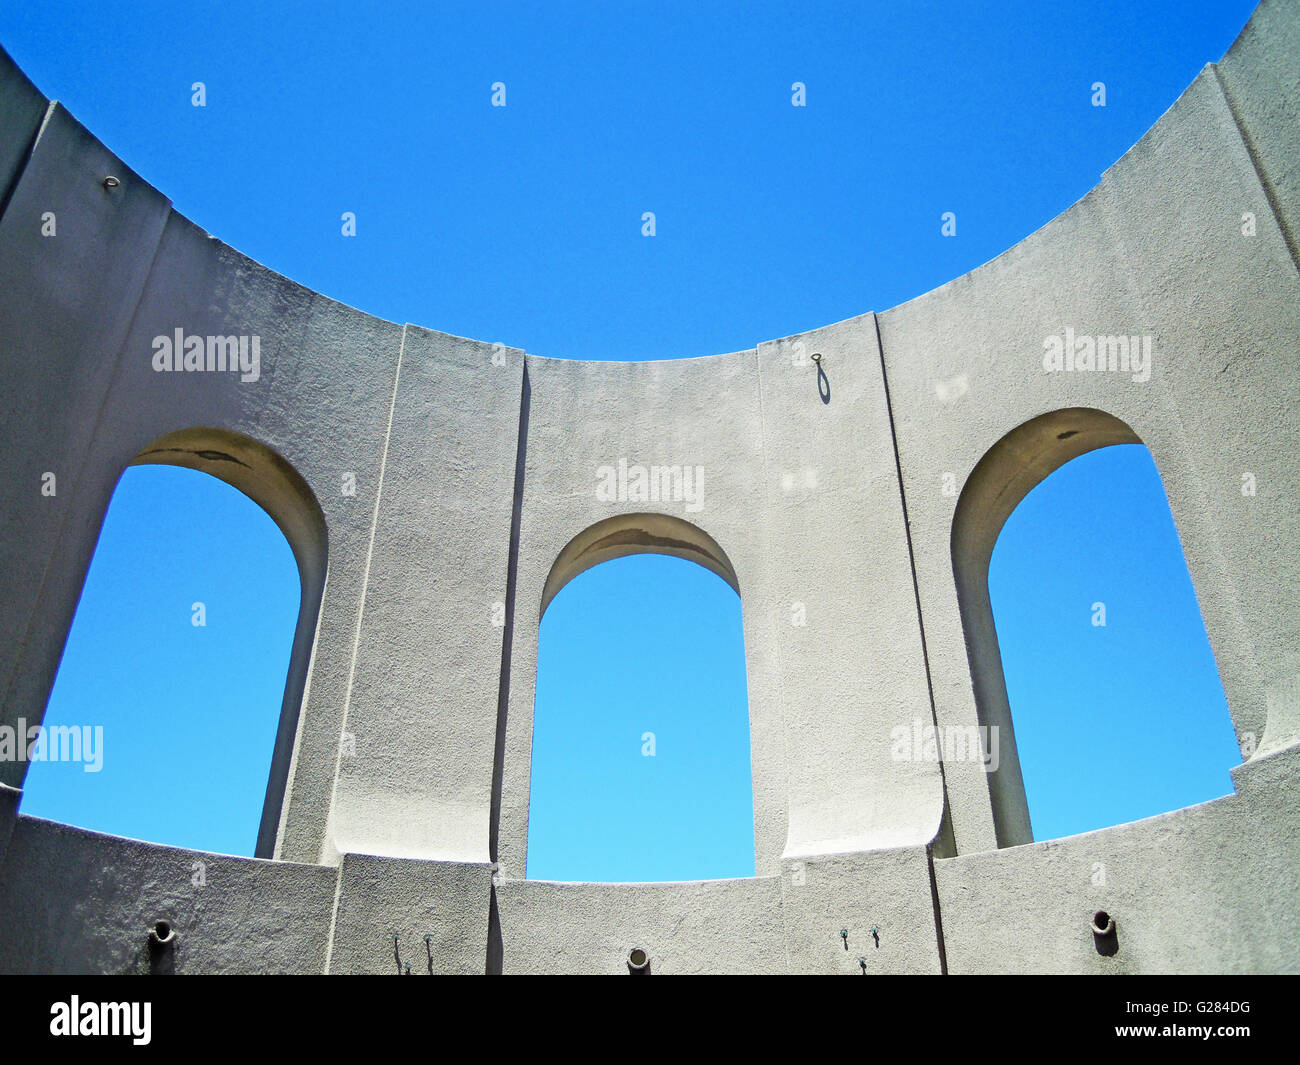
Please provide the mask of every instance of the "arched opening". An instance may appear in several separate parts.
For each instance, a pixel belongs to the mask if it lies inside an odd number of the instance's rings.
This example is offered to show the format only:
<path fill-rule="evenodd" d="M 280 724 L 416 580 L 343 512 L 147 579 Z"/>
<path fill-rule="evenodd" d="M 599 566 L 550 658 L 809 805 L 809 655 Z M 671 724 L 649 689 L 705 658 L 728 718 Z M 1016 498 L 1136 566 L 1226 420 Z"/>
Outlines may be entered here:
<path fill-rule="evenodd" d="M 1037 837 L 1059 838 L 1159 814 L 1232 793 L 1228 766 L 1239 761 L 1224 695 L 1158 471 L 1145 446 L 1123 443 L 1073 458 L 1030 491 L 1002 527 L 989 568 L 990 595 L 1016 730 L 1028 806 Z"/>
<path fill-rule="evenodd" d="M 81 749 L 76 761 L 47 756 L 31 763 L 24 783 L 23 812 L 119 835 L 226 853 L 273 857 L 326 570 L 326 535 L 323 515 L 307 484 L 282 457 L 256 441 L 224 429 L 196 428 L 165 435 L 143 450 L 123 473 L 111 499 L 43 719 L 49 755 Z"/>
<path fill-rule="evenodd" d="M 1236 756 L 1223 693 L 1159 474 L 1141 440 L 1123 421 L 1096 409 L 1074 408 L 1044 414 L 1016 428 L 990 449 L 966 481 L 954 520 L 951 550 L 980 725 L 997 728 L 998 767 L 987 775 L 998 845 L 1008 846 L 1100 828 L 1181 807 L 1231 790 L 1225 769 Z"/>
<path fill-rule="evenodd" d="M 576 537 L 557 559 L 544 590 L 533 728 L 527 878 L 545 880 L 625 882 L 721 879 L 754 875 L 753 797 L 744 645 L 738 584 L 731 564 L 716 542 L 688 522 L 662 515 L 629 515 L 602 522 Z"/>

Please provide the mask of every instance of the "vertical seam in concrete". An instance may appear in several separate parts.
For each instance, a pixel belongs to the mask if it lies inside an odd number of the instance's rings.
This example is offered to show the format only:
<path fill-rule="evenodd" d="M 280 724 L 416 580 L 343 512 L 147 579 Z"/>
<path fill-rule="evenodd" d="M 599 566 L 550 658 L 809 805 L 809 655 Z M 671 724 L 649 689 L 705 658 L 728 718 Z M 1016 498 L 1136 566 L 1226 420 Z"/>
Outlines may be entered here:
<path fill-rule="evenodd" d="M 324 962 L 323 975 L 329 975 L 332 964 L 332 955 L 335 937 L 338 911 L 340 902 L 343 874 L 343 864 L 341 860 L 336 870 L 334 894 Z"/>
<path fill-rule="evenodd" d="M 894 455 L 904 523 L 904 529 L 909 558 L 928 695 L 931 708 L 933 725 L 938 729 L 937 710 L 933 687 L 931 671 L 913 543 L 899 448 L 878 316 L 873 312 L 872 317 L 876 335 L 884 393 Z M 943 817 L 953 835 L 953 844 L 955 852 L 955 832 L 951 824 L 944 762 L 940 758 L 938 763 L 943 791 L 944 806 Z M 941 824 L 940 835 L 944 831 Z"/>
<path fill-rule="evenodd" d="M 776 692 L 777 710 L 780 715 L 781 757 L 781 800 L 785 807 L 785 837 L 789 839 L 789 749 L 785 701 L 785 671 L 779 630 L 774 615 L 770 622 L 777 677 Z M 759 411 L 760 447 L 762 456 L 763 492 L 768 519 L 763 522 L 765 566 L 773 557 L 771 543 L 772 539 L 773 513 L 770 496 L 770 474 L 766 416 L 763 398 L 761 344 L 754 347 L 755 375 Z M 793 973 L 789 945 L 789 932 L 785 912 L 785 872 L 779 852 L 775 861 L 778 884 L 779 918 L 782 930 L 782 945 L 786 974 Z M 755 826 L 755 875 L 762 875 L 759 865 L 757 826 Z M 784 853 L 785 842 L 781 843 L 781 852 Z M 754 788 L 751 778 L 751 794 Z M 763 575 L 770 578 L 770 572 Z"/>
<path fill-rule="evenodd" d="M 491 883 L 489 893 L 489 906 L 484 975 L 503 975 L 504 965 L 503 946 L 499 915 L 499 906 L 496 890 L 496 883 Z"/>
<path fill-rule="evenodd" d="M 1300 273 L 1300 257 L 1295 238 L 1282 212 L 1276 192 L 1259 160 L 1253 140 L 1248 129 L 1242 120 L 1231 94 L 1220 74 L 1217 63 L 1210 63 L 1209 67 L 1213 74 L 1215 84 L 1231 118 L 1266 201 L 1290 254 L 1295 269 Z"/>
<path fill-rule="evenodd" d="M 767 408 L 763 406 L 763 345 L 754 345 L 754 380 L 758 393 L 758 422 L 759 444 L 763 457 L 763 500 L 767 506 L 768 521 L 763 521 L 763 552 L 764 576 L 771 576 L 770 566 L 772 558 L 772 514 L 771 487 L 772 473 L 768 459 L 767 434 Z M 777 709 L 781 716 L 781 799 L 785 805 L 785 839 L 789 840 L 790 829 L 789 742 L 785 720 L 785 659 L 781 649 L 781 640 L 774 615 L 771 619 L 772 649 L 776 659 L 776 687 Z M 758 833 L 755 825 L 754 848 L 754 876 L 762 875 L 758 865 Z M 776 854 L 776 875 L 784 878 L 785 872 L 781 867 L 781 856 Z M 749 684 L 749 672 L 747 667 L 745 685 Z M 753 779 L 749 790 L 753 794 Z M 783 840 L 781 853 L 786 849 Z M 750 651 L 746 648 L 746 659 Z"/>
<path fill-rule="evenodd" d="M 367 550 L 357 611 L 352 650 L 350 658 L 339 737 L 336 743 L 336 761 L 326 822 L 326 833 L 321 846 L 323 862 L 325 848 L 333 846 L 329 828 L 333 821 L 342 756 L 342 736 L 346 731 L 356 669 L 374 547 L 391 435 L 408 327 L 403 324 L 390 407 L 386 427 Z"/>
<path fill-rule="evenodd" d="M 937 943 L 941 974 L 948 975 L 945 941 L 942 922 L 940 898 L 938 891 L 932 848 L 927 844 L 926 855 L 933 909 L 937 935 Z"/>
<path fill-rule="evenodd" d="M 2 219 L 15 192 L 20 184 L 37 146 L 55 111 L 58 101 L 48 100 L 41 120 L 32 134 L 10 183 L 0 196 L 0 219 Z"/>
<path fill-rule="evenodd" d="M 934 693 L 916 564 L 899 447 L 878 315 L 873 312 L 872 317 L 876 336 L 886 408 L 894 454 L 914 595 L 922 653 L 933 724 L 938 733 L 937 707 Z M 948 974 L 939 901 L 935 879 L 931 841 L 925 848 L 930 879 L 937 944 L 942 974 Z M 946 829 L 952 836 L 952 850 L 956 852 L 956 834 L 951 815 L 944 763 L 941 757 L 938 761 L 943 799 L 942 820 L 936 838 L 941 837 Z"/>
<path fill-rule="evenodd" d="M 526 462 L 531 390 L 526 355 L 523 359 L 519 406 L 518 434 L 506 581 L 505 622 L 503 630 L 492 782 L 491 786 L 489 832 L 489 856 L 494 865 L 498 860 L 501 809 L 503 804 L 504 763 L 513 643 L 513 635 L 519 544 Z"/>

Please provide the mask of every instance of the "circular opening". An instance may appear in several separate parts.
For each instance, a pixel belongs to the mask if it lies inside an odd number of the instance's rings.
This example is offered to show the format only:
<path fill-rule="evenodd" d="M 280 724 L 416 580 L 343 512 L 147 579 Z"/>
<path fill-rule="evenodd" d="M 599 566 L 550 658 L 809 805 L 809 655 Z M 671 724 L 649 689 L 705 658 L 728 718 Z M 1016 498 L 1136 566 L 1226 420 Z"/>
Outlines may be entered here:
<path fill-rule="evenodd" d="M 1114 926 L 1110 916 L 1105 910 L 1098 910 L 1093 917 L 1093 929 L 1094 933 L 1101 935 L 1109 934 L 1113 930 Z"/>
<path fill-rule="evenodd" d="M 158 920 L 154 926 L 151 935 L 155 942 L 162 944 L 169 942 L 174 937 L 174 932 L 168 921 L 164 920 Z"/>
<path fill-rule="evenodd" d="M 648 956 L 645 950 L 641 948 L 634 948 L 629 952 L 628 959 L 628 964 L 634 969 L 640 970 L 645 968 L 648 963 Z"/>

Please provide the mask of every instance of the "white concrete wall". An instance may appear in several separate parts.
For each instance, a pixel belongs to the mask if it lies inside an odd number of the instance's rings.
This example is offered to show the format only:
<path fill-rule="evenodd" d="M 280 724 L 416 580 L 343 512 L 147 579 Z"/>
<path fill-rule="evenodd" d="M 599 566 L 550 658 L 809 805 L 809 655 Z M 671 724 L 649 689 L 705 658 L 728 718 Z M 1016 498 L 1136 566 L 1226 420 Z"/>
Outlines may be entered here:
<path fill-rule="evenodd" d="M 646 947 L 655 971 L 858 972 L 860 955 L 878 972 L 1279 970 L 1297 967 L 1295 755 L 1300 738 L 1300 516 L 1293 442 L 1300 427 L 1300 299 L 1294 226 L 1300 206 L 1300 8 L 1267 0 L 1222 63 L 1206 69 L 1159 123 L 1073 208 L 991 263 L 903 306 L 731 354 L 663 363 L 563 362 L 376 319 L 301 288 L 200 232 L 0 56 L 0 348 L 7 403 L 0 431 L 1 723 L 41 717 L 107 504 L 121 471 L 162 435 L 206 425 L 259 442 L 303 479 L 304 492 L 276 494 L 282 527 L 307 500 L 323 519 L 329 550 L 314 637 L 296 648 L 277 761 L 284 797 L 264 845 L 282 861 L 226 858 L 98 835 L 15 814 L 22 767 L 6 764 L 0 783 L 0 970 L 116 972 L 140 966 L 146 925 L 163 915 L 181 930 L 180 971 L 393 972 L 392 938 L 418 974 L 427 936 L 436 972 L 623 971 L 630 946 Z M 1001 678 L 995 649 L 969 650 L 952 567 L 955 497 L 941 490 L 947 472 L 960 484 L 1001 439 L 1031 418 L 1079 406 L 1121 418 L 1151 450 L 1164 481 L 1239 736 L 1255 734 L 1260 750 L 1234 772 L 1238 794 L 1195 808 L 1066 840 L 997 849 L 1025 829 L 994 803 L 981 766 L 892 759 L 890 729 L 917 719 L 967 727 L 987 718 Z M 742 598 L 754 781 L 757 878 L 680 886 L 524 883 L 533 703 L 542 590 L 562 548 L 595 522 L 647 510 L 682 517 L 713 538 L 733 568 Z M 1151 379 L 1042 372 L 1043 339 L 1068 327 L 1081 334 L 1153 334 Z M 261 337 L 261 378 L 154 372 L 152 337 L 184 332 Z M 704 467 L 702 507 L 598 500 L 596 469 L 618 463 Z M 1097 954 L 1084 921 L 1096 907 L 1119 916 L 1119 954 Z M 186 460 L 231 479 L 229 459 L 195 454 Z M 1116 871 L 1102 894 L 1090 878 L 1094 862 Z M 53 210 L 60 236 L 40 237 L 41 214 Z M 43 472 L 58 474 L 58 495 L 40 495 Z M 494 603 L 509 605 L 506 627 L 491 625 Z M 1242 473 L 1255 474 L 1257 496 L 1241 495 Z M 202 888 L 189 879 L 195 861 L 210 869 Z M 1246 211 L 1257 216 L 1254 238 L 1239 231 Z"/>

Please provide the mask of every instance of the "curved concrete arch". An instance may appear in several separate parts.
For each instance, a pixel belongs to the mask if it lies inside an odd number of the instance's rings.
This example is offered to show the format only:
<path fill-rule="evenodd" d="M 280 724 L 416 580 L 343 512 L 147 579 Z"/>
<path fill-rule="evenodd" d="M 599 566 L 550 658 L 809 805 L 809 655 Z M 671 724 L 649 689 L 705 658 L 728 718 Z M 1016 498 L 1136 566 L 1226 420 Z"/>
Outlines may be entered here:
<path fill-rule="evenodd" d="M 556 558 L 543 588 L 539 616 L 543 615 L 559 591 L 581 573 L 601 563 L 634 554 L 652 553 L 681 558 L 697 563 L 723 579 L 740 595 L 739 581 L 729 558 L 713 538 L 697 526 L 673 515 L 649 512 L 618 515 L 595 523 L 572 538 Z"/>
<path fill-rule="evenodd" d="M 1000 761 L 997 771 L 986 775 L 998 845 L 1005 848 L 1034 841 L 989 590 L 989 568 L 995 544 L 1008 518 L 1033 488 L 1070 460 L 1105 446 L 1144 442 L 1126 422 L 1097 408 L 1071 407 L 1040 414 L 1009 431 L 984 454 L 965 482 L 954 513 L 951 538 L 952 562 L 979 724 L 998 728 Z"/>
<path fill-rule="evenodd" d="M 278 526 L 293 552 L 300 578 L 300 602 L 255 854 L 270 859 L 275 853 L 301 707 L 305 695 L 317 628 L 317 620 L 328 571 L 328 530 L 324 514 L 312 489 L 298 471 L 275 450 L 241 433 L 214 427 L 194 427 L 164 434 L 139 452 L 129 465 L 174 465 L 206 473 L 236 488 L 260 506 Z"/>
<path fill-rule="evenodd" d="M 324 583 L 328 552 L 328 532 L 325 517 L 311 487 L 288 461 L 273 449 L 252 438 L 230 430 L 211 427 L 195 427 L 166 433 L 141 450 L 129 465 L 167 464 L 202 471 L 237 488 L 264 509 L 284 534 L 293 551 L 304 587 Z"/>
<path fill-rule="evenodd" d="M 743 614 L 743 599 L 739 578 L 729 557 L 714 538 L 697 525 L 676 516 L 659 512 L 635 512 L 618 514 L 595 522 L 571 538 L 558 553 L 543 585 L 537 627 L 533 639 L 535 654 L 531 662 L 535 680 L 536 669 L 540 662 L 540 624 L 547 610 L 558 594 L 579 575 L 604 563 L 639 554 L 655 554 L 682 559 L 697 564 L 722 579 L 742 600 L 734 608 Z M 750 711 L 749 672 L 746 667 L 745 703 L 743 709 L 749 728 L 749 743 L 752 751 L 754 741 L 754 719 Z M 530 712 L 529 722 L 526 808 L 531 795 L 533 765 L 531 759 L 533 717 Z M 517 854 L 527 854 L 527 827 L 532 812 L 529 808 L 514 835 L 522 844 Z M 748 761 L 751 810 L 753 815 L 754 765 Z M 757 870 L 760 859 L 756 834 L 755 863 Z"/>

